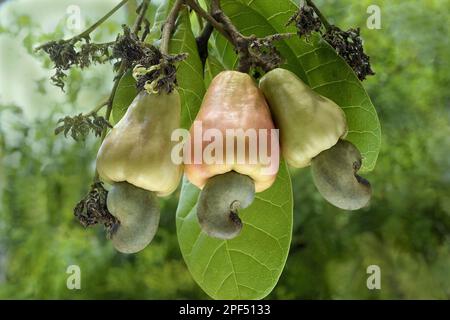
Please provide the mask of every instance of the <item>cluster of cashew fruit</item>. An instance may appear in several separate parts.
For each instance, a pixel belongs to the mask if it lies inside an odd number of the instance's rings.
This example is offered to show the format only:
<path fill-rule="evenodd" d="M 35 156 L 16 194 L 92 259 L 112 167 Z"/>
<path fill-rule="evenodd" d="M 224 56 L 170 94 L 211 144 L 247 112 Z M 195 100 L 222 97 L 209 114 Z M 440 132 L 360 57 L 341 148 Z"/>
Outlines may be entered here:
<path fill-rule="evenodd" d="M 347 135 L 347 125 L 345 115 L 341 108 L 332 101 L 316 93 L 290 71 L 278 68 L 267 73 L 260 81 L 259 89 L 249 75 L 234 71 L 225 71 L 216 76 L 209 87 L 196 120 L 201 120 L 206 128 L 217 128 L 224 133 L 226 129 L 269 129 L 278 128 L 280 135 L 280 145 L 276 144 L 276 148 L 268 151 L 273 154 L 281 152 L 287 163 L 292 167 L 301 168 L 311 165 L 315 185 L 325 199 L 337 207 L 348 210 L 357 210 L 367 205 L 371 196 L 371 188 L 368 182 L 356 174 L 361 166 L 361 156 L 357 148 L 348 141 L 342 140 Z M 185 164 L 185 172 L 190 182 L 202 189 L 197 206 L 197 214 L 202 230 L 212 237 L 223 239 L 231 239 L 237 236 L 242 228 L 242 222 L 238 215 L 238 209 L 250 206 L 255 196 L 255 192 L 261 192 L 269 188 L 275 180 L 277 172 L 261 175 L 263 163 L 250 164 L 230 163 L 223 165 L 201 163 L 203 164 Z M 263 134 L 257 139 L 271 139 Z"/>
<path fill-rule="evenodd" d="M 268 157 L 274 156 L 276 169 L 269 172 L 263 170 L 268 164 L 259 156 L 256 161 L 251 161 L 244 155 L 245 162 L 239 161 L 234 141 L 223 148 L 223 162 L 193 161 L 195 139 L 189 139 L 184 147 L 184 170 L 189 181 L 202 190 L 198 199 L 197 210 L 198 220 L 203 231 L 210 236 L 221 239 L 232 239 L 239 235 L 243 225 L 238 213 L 252 204 L 256 193 L 266 190 L 274 183 L 277 175 L 280 152 L 289 165 L 298 168 L 311 166 L 315 185 L 325 199 L 337 207 L 348 210 L 356 210 L 367 205 L 371 196 L 371 184 L 356 174 L 361 166 L 361 155 L 355 146 L 344 139 L 347 133 L 347 125 L 345 115 L 341 108 L 332 101 L 316 93 L 291 72 L 278 68 L 269 72 L 261 79 L 258 87 L 248 74 L 235 71 L 224 71 L 215 77 L 208 88 L 196 120 L 201 121 L 203 130 L 212 129 L 227 137 L 227 130 L 256 130 L 258 143 L 264 140 L 268 146 L 266 152 Z M 183 166 L 174 164 L 170 157 L 174 143 L 171 139 L 172 131 L 179 127 L 181 107 L 179 94 L 174 90 L 171 94 L 141 92 L 135 99 L 124 116 L 109 133 L 98 152 L 97 169 L 101 178 L 112 185 L 107 201 L 108 210 L 120 221 L 112 233 L 112 242 L 117 250 L 127 253 L 137 252 L 149 244 L 155 235 L 159 221 L 158 196 L 168 195 L 177 188 L 183 170 Z M 279 141 L 274 141 L 270 131 L 279 128 Z M 203 154 L 209 143 L 203 139 L 200 148 Z M 194 125 L 190 130 L 193 136 Z M 244 153 L 250 148 L 247 144 Z"/>
<path fill-rule="evenodd" d="M 260 86 L 270 106 L 275 122 L 280 130 L 280 138 L 282 154 L 289 165 L 296 168 L 302 168 L 311 165 L 314 182 L 321 195 L 330 203 L 339 208 L 346 210 L 357 210 L 367 205 L 371 197 L 371 187 L 368 181 L 356 174 L 362 165 L 362 158 L 358 149 L 351 143 L 344 140 L 348 130 L 345 114 L 339 106 L 331 100 L 316 93 L 291 72 L 283 69 L 275 69 L 266 74 L 260 81 Z"/>

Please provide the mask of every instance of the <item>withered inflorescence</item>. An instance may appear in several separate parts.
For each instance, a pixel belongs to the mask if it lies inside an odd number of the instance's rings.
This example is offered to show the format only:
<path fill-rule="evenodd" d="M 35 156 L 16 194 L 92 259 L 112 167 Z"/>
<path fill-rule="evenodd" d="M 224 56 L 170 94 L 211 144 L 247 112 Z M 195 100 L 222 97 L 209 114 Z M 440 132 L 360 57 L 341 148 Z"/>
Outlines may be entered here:
<path fill-rule="evenodd" d="M 104 225 L 110 235 L 119 222 L 107 209 L 107 199 L 108 191 L 103 187 L 103 183 L 99 182 L 95 182 L 92 186 L 88 194 L 81 200 L 78 203 L 74 209 L 74 215 L 84 227 L 92 226 L 98 224 L 104 224 Z"/>
<path fill-rule="evenodd" d="M 352 28 L 346 31 L 344 31 L 334 26 L 333 26 L 322 36 L 350 66 L 355 72 L 358 77 L 361 81 L 367 78 L 366 76 L 375 74 L 370 65 L 370 57 L 364 53 L 364 50 L 359 28 Z"/>

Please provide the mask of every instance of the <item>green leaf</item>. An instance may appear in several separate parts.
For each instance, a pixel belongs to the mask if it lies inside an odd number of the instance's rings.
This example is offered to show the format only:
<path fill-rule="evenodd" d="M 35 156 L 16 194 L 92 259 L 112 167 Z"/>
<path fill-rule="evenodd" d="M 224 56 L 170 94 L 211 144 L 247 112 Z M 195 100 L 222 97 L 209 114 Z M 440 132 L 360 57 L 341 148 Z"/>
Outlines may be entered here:
<path fill-rule="evenodd" d="M 178 90 L 181 96 L 182 104 L 181 127 L 188 129 L 194 120 L 202 102 L 205 91 L 205 87 L 203 79 L 203 70 L 200 58 L 198 54 L 195 37 L 192 32 L 190 22 L 188 10 L 183 9 L 177 21 L 177 26 L 176 31 L 170 41 L 169 50 L 171 54 L 188 53 L 187 59 L 179 63 L 177 71 Z"/>
<path fill-rule="evenodd" d="M 314 47 L 304 48 L 304 52 L 300 53 L 302 66 L 310 86 L 314 90 L 320 94 L 329 98 L 341 106 L 346 115 L 349 130 L 346 139 L 355 144 L 361 152 L 363 159 L 363 166 L 361 172 L 374 170 L 381 143 L 381 130 L 379 121 L 376 110 L 372 103 L 370 98 L 361 83 L 352 70 L 346 63 L 326 42 L 315 37 L 313 40 Z"/>
<path fill-rule="evenodd" d="M 308 42 L 295 36 L 276 45 L 287 62 L 283 67 L 295 73 L 317 92 L 331 99 L 341 106 L 346 114 L 349 127 L 349 132 L 347 139 L 356 145 L 361 152 L 363 159 L 362 172 L 373 170 L 379 153 L 381 141 L 381 130 L 376 110 L 363 86 L 347 63 L 326 42 L 321 40 L 318 36 L 314 36 Z M 246 35 L 254 34 L 260 37 L 275 33 L 295 32 L 294 27 L 286 28 L 285 25 L 289 18 L 297 10 L 297 6 L 293 1 L 285 0 L 222 0 L 222 8 L 242 33 Z M 232 47 L 223 37 L 215 34 L 216 53 L 223 64 L 229 68 L 237 68 L 237 59 Z"/>
<path fill-rule="evenodd" d="M 113 124 L 115 124 L 120 121 L 120 120 L 125 114 L 129 106 L 137 95 L 136 82 L 133 78 L 131 70 L 130 72 L 125 73 L 121 79 L 118 86 L 116 93 L 114 97 L 112 108 L 112 116 Z"/>
<path fill-rule="evenodd" d="M 221 72 L 225 70 L 225 68 L 219 61 L 219 60 L 212 55 L 209 55 L 206 61 L 204 75 L 205 86 L 208 87 L 215 76 L 219 74 Z"/>
<path fill-rule="evenodd" d="M 196 216 L 195 207 L 200 191 L 185 179 L 177 212 L 177 222 L 178 238 L 181 250 L 192 276 L 212 298 L 226 298 L 257 299 L 269 294 L 277 282 L 286 260 L 290 244 L 292 228 L 292 194 L 289 176 L 284 165 L 281 173 L 274 186 L 267 191 L 258 195 L 251 207 L 242 212 L 244 230 L 238 238 L 231 241 L 221 241 L 202 235 Z M 170 43 L 170 53 L 188 52 L 189 57 L 179 65 L 177 76 L 179 88 L 183 103 L 182 127 L 189 128 L 201 104 L 205 89 L 201 62 L 197 51 L 195 38 L 191 30 L 189 17 L 187 11 L 183 11 L 177 23 L 177 29 Z M 211 55 L 205 68 L 207 85 L 215 75 L 225 68 Z M 258 250 L 253 243 L 258 243 L 262 246 Z"/>
<path fill-rule="evenodd" d="M 160 38 L 163 25 L 173 5 L 174 1 L 175 0 L 164 0 L 159 6 L 156 11 L 155 15 L 154 22 L 150 31 L 149 38 L 149 40 L 155 40 Z"/>
<path fill-rule="evenodd" d="M 200 190 L 185 179 L 183 183 L 177 214 L 177 231 L 179 243 L 183 256 L 194 279 L 207 294 L 215 299 L 262 299 L 270 293 L 278 281 L 288 256 L 292 232 L 292 221 L 293 199 L 290 177 L 286 165 L 282 162 L 278 176 L 273 186 L 264 192 L 257 194 L 254 203 L 248 208 L 239 212 L 243 223 L 242 233 L 235 239 L 226 241 L 211 238 L 201 231 L 196 214 L 196 205 Z"/>

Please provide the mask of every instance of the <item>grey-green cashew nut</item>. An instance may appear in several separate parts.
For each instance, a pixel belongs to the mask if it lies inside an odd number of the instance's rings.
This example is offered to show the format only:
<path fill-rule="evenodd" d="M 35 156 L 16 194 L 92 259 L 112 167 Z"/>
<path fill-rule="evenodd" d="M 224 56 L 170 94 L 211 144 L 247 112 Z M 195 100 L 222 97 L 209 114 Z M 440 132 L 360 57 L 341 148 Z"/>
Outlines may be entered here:
<path fill-rule="evenodd" d="M 119 221 L 112 231 L 111 236 L 112 243 L 117 250 L 123 253 L 135 253 L 145 248 L 152 240 L 158 228 L 160 215 L 158 199 L 154 193 L 134 186 L 126 182 L 114 183 L 108 194 L 107 201 L 107 207 L 111 214 L 116 217 Z"/>
<path fill-rule="evenodd" d="M 233 170 L 224 174 L 214 176 L 208 180 L 199 197 L 197 212 L 198 220 L 203 231 L 208 235 L 212 237 L 227 240 L 232 239 L 239 235 L 242 228 L 242 222 L 238 215 L 239 209 L 247 208 L 253 202 L 255 194 L 255 186 L 254 182 L 250 177 L 238 173 Z"/>
<path fill-rule="evenodd" d="M 371 197 L 372 191 L 370 183 L 365 179 L 356 174 L 362 165 L 361 155 L 357 148 L 351 143 L 340 139 L 338 143 L 329 149 L 322 152 L 312 160 L 311 166 L 314 182 L 318 190 L 325 199 L 336 207 L 347 210 L 357 210 L 366 206 L 369 202 Z"/>

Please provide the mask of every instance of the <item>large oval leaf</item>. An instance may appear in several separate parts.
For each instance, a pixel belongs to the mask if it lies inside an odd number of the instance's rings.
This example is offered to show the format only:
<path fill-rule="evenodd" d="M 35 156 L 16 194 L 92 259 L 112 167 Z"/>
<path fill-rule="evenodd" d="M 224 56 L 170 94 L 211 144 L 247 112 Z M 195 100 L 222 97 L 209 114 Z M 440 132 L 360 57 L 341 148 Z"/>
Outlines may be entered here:
<path fill-rule="evenodd" d="M 112 116 L 113 124 L 116 124 L 123 117 L 127 110 L 129 106 L 137 95 L 136 82 L 133 78 L 131 70 L 130 72 L 125 73 L 119 82 L 118 88 L 114 97 L 112 109 Z"/>
<path fill-rule="evenodd" d="M 200 228 L 196 213 L 196 205 L 200 190 L 185 179 L 182 190 L 177 213 L 177 230 L 179 243 L 183 256 L 194 279 L 208 295 L 215 299 L 262 299 L 270 293 L 278 281 L 286 261 L 291 243 L 293 199 L 290 177 L 286 165 L 282 162 L 278 176 L 273 186 L 265 192 L 257 194 L 254 203 L 248 208 L 240 212 L 243 223 L 242 233 L 236 239 L 225 241 L 208 237 Z"/>
<path fill-rule="evenodd" d="M 163 0 L 156 10 L 155 16 L 154 18 L 154 22 L 151 28 L 149 36 L 148 41 L 154 41 L 160 39 L 163 25 L 175 1 L 176 0 Z"/>
<path fill-rule="evenodd" d="M 189 53 L 187 59 L 180 63 L 177 70 L 178 89 L 180 93 L 182 104 L 181 127 L 185 128 L 189 128 L 195 117 L 200 107 L 205 91 L 205 87 L 203 79 L 203 69 L 200 58 L 198 54 L 196 42 L 194 34 L 192 33 L 188 10 L 184 8 L 177 22 L 177 26 L 176 31 L 170 41 L 170 53 L 174 54 L 183 53 Z"/>
<path fill-rule="evenodd" d="M 309 42 L 295 37 L 280 42 L 278 47 L 286 61 L 284 67 L 294 72 L 316 91 L 334 101 L 343 108 L 346 114 L 349 127 L 349 133 L 347 139 L 354 143 L 361 152 L 363 159 L 362 171 L 371 171 L 375 166 L 381 144 L 381 130 L 377 114 L 369 96 L 353 71 L 341 57 L 326 42 L 321 40 L 318 36 L 313 36 Z M 283 33 L 288 31 L 295 32 L 295 28 L 286 29 L 285 24 L 297 9 L 297 5 L 292 1 L 286 0 L 222 0 L 222 8 L 242 33 L 247 35 L 254 34 L 258 36 L 264 36 L 275 33 Z M 237 64 L 237 59 L 232 47 L 224 38 L 215 34 L 216 53 L 222 61 L 221 62 L 229 68 L 235 68 Z"/>

